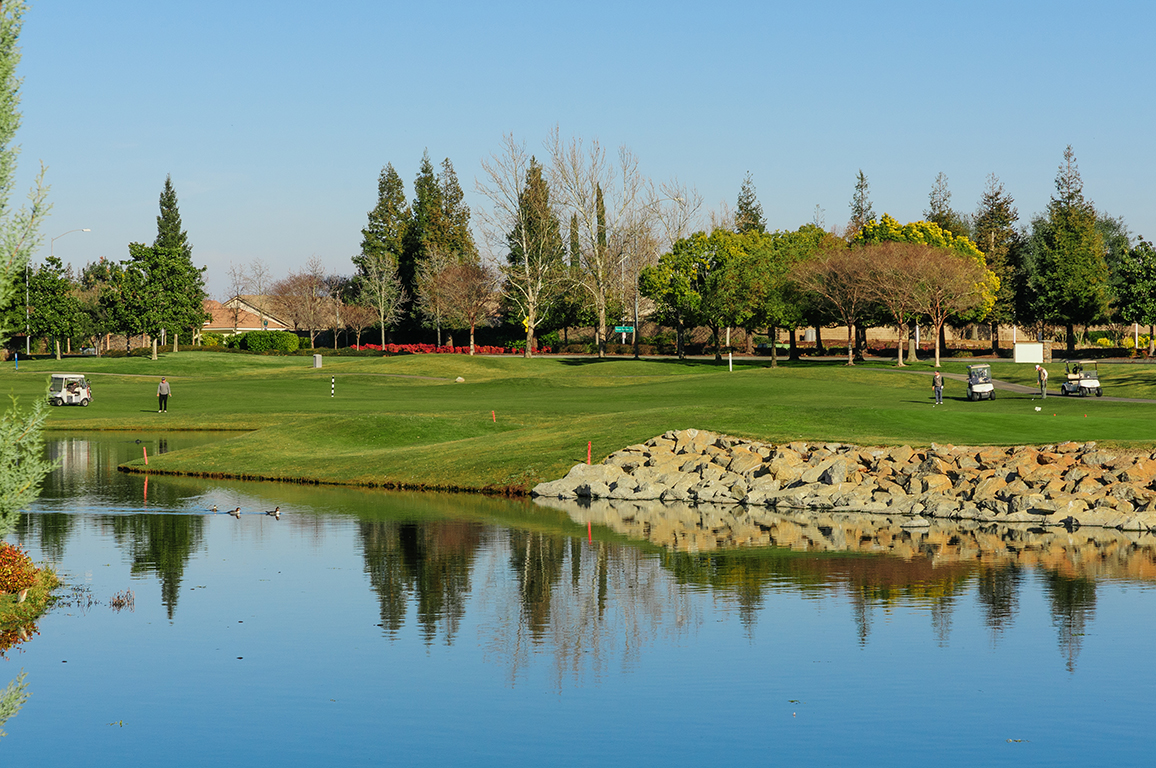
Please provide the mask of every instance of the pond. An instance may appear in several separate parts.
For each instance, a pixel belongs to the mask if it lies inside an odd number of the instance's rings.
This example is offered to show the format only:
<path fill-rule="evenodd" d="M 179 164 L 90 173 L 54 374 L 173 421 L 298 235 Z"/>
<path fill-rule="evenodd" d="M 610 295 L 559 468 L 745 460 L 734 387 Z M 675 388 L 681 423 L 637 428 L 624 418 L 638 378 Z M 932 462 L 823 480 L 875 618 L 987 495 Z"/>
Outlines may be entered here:
<path fill-rule="evenodd" d="M 445 765 L 715 764 L 720 763 L 1001 765 L 1146 762 L 1156 674 L 1150 662 L 1156 624 L 1156 536 L 983 527 L 907 529 L 900 519 L 826 516 L 752 518 L 735 509 L 545 505 L 467 495 L 419 494 L 122 474 L 116 464 L 228 435 L 106 435 L 55 437 L 48 449 L 63 462 L 12 536 L 38 560 L 55 562 L 67 585 L 28 641 L 8 647 L 0 664 L 0 686 L 25 669 L 32 698 L 6 726 L 3 762 L 10 765 Z"/>

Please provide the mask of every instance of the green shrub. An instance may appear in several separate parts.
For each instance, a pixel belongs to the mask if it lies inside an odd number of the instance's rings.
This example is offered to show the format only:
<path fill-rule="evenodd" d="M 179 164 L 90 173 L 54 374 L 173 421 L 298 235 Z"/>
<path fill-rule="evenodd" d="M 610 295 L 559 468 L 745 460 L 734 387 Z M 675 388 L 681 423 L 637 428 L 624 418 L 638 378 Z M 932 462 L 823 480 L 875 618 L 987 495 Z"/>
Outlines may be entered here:
<path fill-rule="evenodd" d="M 557 348 L 561 342 L 560 334 L 556 331 L 551 331 L 537 337 L 537 342 L 539 347 L 548 346 L 552 348 Z"/>
<path fill-rule="evenodd" d="M 284 331 L 252 331 L 245 334 L 242 343 L 242 348 L 259 353 L 271 352 L 278 353 L 292 353 L 298 350 L 301 341 L 295 334 Z"/>
<path fill-rule="evenodd" d="M 201 346 L 206 347 L 219 347 L 225 345 L 226 336 L 225 335 L 213 332 L 203 332 L 201 336 Z"/>

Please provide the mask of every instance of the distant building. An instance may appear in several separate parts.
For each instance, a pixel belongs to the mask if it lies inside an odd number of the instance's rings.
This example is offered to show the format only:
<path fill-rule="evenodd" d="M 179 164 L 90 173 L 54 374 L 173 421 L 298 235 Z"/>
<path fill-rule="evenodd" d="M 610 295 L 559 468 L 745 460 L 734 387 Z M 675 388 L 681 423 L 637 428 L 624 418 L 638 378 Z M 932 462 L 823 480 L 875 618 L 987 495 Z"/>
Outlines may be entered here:
<path fill-rule="evenodd" d="M 275 315 L 269 311 L 270 302 L 267 297 L 255 296 L 234 296 L 223 303 L 209 299 L 204 300 L 204 308 L 211 318 L 204 324 L 202 331 L 226 335 L 261 330 L 291 331 L 291 327 Z"/>

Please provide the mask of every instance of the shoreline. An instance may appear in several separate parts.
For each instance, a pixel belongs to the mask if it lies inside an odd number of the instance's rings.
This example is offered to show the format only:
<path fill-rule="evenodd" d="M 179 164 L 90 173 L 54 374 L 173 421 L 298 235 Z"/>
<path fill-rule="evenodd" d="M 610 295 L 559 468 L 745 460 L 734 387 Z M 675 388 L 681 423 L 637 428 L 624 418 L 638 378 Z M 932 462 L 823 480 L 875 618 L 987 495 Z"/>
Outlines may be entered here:
<path fill-rule="evenodd" d="M 786 509 L 899 515 L 910 518 L 913 525 L 928 525 L 928 518 L 1068 527 L 1091 526 L 1136 531 L 1156 530 L 1156 453 L 1098 449 L 1095 442 L 1036 446 L 994 447 L 961 447 L 933 444 L 924 449 L 907 446 L 866 448 L 850 444 L 793 442 L 781 446 L 692 429 L 667 432 L 644 443 L 624 448 L 597 465 L 576 464 L 563 479 L 538 484 L 532 491 L 533 496 L 566 499 L 599 499 L 688 504 L 709 503 Z"/>

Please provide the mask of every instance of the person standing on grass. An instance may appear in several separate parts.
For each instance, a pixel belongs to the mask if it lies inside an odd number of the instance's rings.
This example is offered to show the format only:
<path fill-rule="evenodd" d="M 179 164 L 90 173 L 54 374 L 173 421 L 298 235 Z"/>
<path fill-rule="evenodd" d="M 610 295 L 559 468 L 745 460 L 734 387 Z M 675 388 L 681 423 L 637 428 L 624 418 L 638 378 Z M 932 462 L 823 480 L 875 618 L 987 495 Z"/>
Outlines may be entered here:
<path fill-rule="evenodd" d="M 1047 393 L 1047 384 L 1048 374 L 1047 369 L 1040 365 L 1036 365 L 1039 386 L 1041 398 L 1046 399 Z"/>
<path fill-rule="evenodd" d="M 158 401 L 158 413 L 167 413 L 167 402 L 171 392 L 170 386 L 165 377 L 162 377 L 157 391 Z"/>
<path fill-rule="evenodd" d="M 943 378 L 940 371 L 935 371 L 933 378 L 933 383 L 936 405 L 942 404 Z"/>

